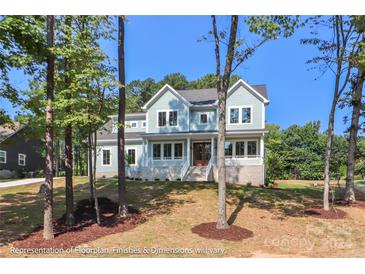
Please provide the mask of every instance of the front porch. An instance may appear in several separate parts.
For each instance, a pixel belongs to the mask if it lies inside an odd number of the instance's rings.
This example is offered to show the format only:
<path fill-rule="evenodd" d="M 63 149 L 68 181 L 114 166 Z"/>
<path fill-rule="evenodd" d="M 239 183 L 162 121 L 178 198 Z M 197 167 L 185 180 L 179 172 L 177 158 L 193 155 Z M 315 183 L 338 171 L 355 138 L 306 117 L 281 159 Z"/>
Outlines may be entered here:
<path fill-rule="evenodd" d="M 212 133 L 178 134 L 160 134 L 157 136 L 144 136 L 143 141 L 143 158 L 142 177 L 146 180 L 170 180 L 193 181 L 217 181 L 217 132 Z M 227 182 L 238 183 L 243 180 L 244 175 L 255 174 L 259 173 L 261 176 L 247 176 L 252 183 L 258 185 L 263 183 L 263 161 L 264 149 L 263 132 L 258 133 L 247 134 L 237 133 L 227 133 L 225 147 L 225 159 L 227 170 L 226 174 Z"/>

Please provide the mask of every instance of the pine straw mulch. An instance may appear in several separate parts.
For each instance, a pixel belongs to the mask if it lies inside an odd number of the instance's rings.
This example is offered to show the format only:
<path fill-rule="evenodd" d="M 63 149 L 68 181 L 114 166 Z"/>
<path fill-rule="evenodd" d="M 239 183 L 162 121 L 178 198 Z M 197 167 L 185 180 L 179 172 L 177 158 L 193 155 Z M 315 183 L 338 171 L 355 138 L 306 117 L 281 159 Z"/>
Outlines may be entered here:
<path fill-rule="evenodd" d="M 88 199 L 82 200 L 78 203 L 75 212 L 74 210 L 75 223 L 72 227 L 65 225 L 65 215 L 56 221 L 54 223 L 54 228 L 55 238 L 51 240 L 43 240 L 43 227 L 39 227 L 29 234 L 18 240 L 13 243 L 14 247 L 21 248 L 71 248 L 94 240 L 103 236 L 123 232 L 134 228 L 145 221 L 145 219 L 137 209 L 128 206 L 129 214 L 124 218 L 117 217 L 118 205 L 109 199 L 107 198 L 98 198 L 101 218 L 101 225 L 99 226 L 96 222 L 96 216 L 94 202 Z"/>
<path fill-rule="evenodd" d="M 253 237 L 254 233 L 251 231 L 247 229 L 233 225 L 230 225 L 229 228 L 225 229 L 218 229 L 216 228 L 216 224 L 215 222 L 212 222 L 208 223 L 203 223 L 196 226 L 191 229 L 192 232 L 202 237 L 212 239 L 221 240 L 238 241 L 252 237 Z"/>
<path fill-rule="evenodd" d="M 313 207 L 305 210 L 304 213 L 305 215 L 309 215 L 309 216 L 318 218 L 323 219 L 342 219 L 346 218 L 347 214 L 346 212 L 340 209 L 336 208 L 329 208 L 331 209 L 327 211 L 325 210 L 321 207 Z"/>

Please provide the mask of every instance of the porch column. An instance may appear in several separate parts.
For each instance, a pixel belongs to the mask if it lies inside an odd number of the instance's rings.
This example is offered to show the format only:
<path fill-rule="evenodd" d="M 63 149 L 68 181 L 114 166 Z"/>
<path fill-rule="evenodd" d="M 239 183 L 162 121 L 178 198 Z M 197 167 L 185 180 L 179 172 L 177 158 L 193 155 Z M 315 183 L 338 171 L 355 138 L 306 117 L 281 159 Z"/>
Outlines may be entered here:
<path fill-rule="evenodd" d="M 191 165 L 190 160 L 191 159 L 190 154 L 190 137 L 188 137 L 187 142 L 187 162 L 189 166 Z"/>
<path fill-rule="evenodd" d="M 212 137 L 211 140 L 211 152 L 212 164 L 215 164 L 215 157 L 214 152 L 215 154 L 214 148 L 215 144 L 214 143 L 214 137 Z"/>
<path fill-rule="evenodd" d="M 264 137 L 263 134 L 260 138 L 260 158 L 262 163 L 263 163 L 264 153 Z"/>

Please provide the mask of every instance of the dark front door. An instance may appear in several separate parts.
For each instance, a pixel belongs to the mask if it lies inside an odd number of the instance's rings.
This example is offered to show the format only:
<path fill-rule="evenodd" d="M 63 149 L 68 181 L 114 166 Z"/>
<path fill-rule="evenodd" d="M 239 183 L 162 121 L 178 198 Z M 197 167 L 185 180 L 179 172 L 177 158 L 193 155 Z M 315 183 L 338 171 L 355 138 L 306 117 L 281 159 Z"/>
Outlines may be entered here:
<path fill-rule="evenodd" d="M 200 143 L 194 143 L 193 148 L 193 165 L 196 166 L 207 166 L 209 162 L 211 155 L 211 144 L 209 143 L 202 142 Z"/>

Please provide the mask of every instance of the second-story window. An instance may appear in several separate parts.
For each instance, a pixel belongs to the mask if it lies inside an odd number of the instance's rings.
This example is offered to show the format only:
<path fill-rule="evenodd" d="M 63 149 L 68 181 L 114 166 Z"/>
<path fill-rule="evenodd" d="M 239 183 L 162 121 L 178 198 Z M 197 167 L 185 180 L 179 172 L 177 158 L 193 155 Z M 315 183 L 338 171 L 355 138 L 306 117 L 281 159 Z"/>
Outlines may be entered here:
<path fill-rule="evenodd" d="M 173 126 L 177 126 L 178 122 L 178 111 L 174 110 L 169 110 L 171 111 L 158 111 L 158 127 Z"/>
<path fill-rule="evenodd" d="M 208 120 L 208 118 L 207 113 L 201 113 L 200 116 L 200 124 L 207 124 Z"/>
<path fill-rule="evenodd" d="M 235 124 L 239 123 L 239 108 L 231 108 L 230 111 L 230 122 L 231 124 Z"/>
<path fill-rule="evenodd" d="M 251 108 L 249 107 L 246 107 L 242 108 L 242 123 L 251 123 Z"/>
<path fill-rule="evenodd" d="M 142 121 L 142 128 L 146 128 L 146 121 Z"/>
<path fill-rule="evenodd" d="M 130 121 L 130 127 L 133 128 L 137 128 L 138 124 L 136 121 L 132 121 L 131 123 Z"/>
<path fill-rule="evenodd" d="M 177 111 L 170 111 L 169 114 L 169 125 L 172 126 L 176 126 L 177 124 Z"/>
<path fill-rule="evenodd" d="M 166 126 L 166 112 L 158 112 L 158 126 L 161 127 Z"/>

